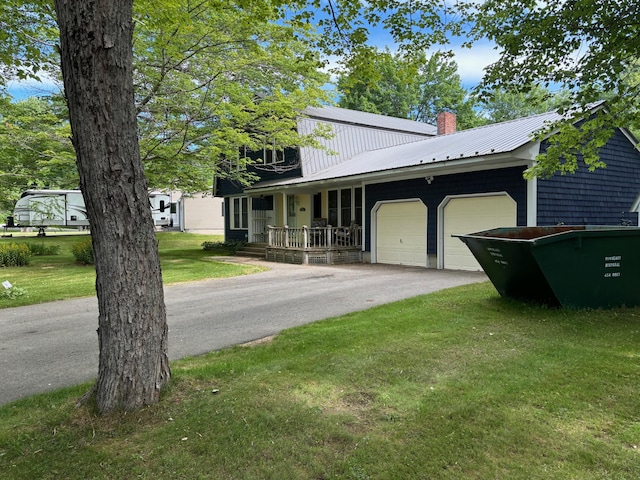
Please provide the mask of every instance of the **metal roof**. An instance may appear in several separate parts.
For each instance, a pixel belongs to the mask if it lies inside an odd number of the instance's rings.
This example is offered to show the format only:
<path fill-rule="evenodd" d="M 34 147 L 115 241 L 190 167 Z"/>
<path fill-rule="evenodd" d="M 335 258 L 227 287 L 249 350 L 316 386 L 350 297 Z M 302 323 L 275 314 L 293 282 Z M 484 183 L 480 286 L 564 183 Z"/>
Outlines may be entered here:
<path fill-rule="evenodd" d="M 410 132 L 425 135 L 436 135 L 437 131 L 436 127 L 432 125 L 407 119 L 397 118 L 385 115 L 376 114 L 329 106 L 322 107 L 308 107 L 304 109 L 302 113 L 308 117 L 317 119 L 343 123 L 374 127 L 377 129 L 384 129 L 402 132 Z"/>
<path fill-rule="evenodd" d="M 297 123 L 298 132 L 302 135 L 313 135 L 317 128 L 324 126 L 329 126 L 332 134 L 328 139 L 321 136 L 315 138 L 325 149 L 305 147 L 300 148 L 300 154 L 303 177 L 307 177 L 341 164 L 361 153 L 406 144 L 417 141 L 433 136 L 436 130 L 434 126 L 410 120 L 334 107 L 308 107 L 303 112 Z"/>
<path fill-rule="evenodd" d="M 279 185 L 289 185 L 361 175 L 445 162 L 453 162 L 476 157 L 479 158 L 512 152 L 532 142 L 534 134 L 548 124 L 561 119 L 555 111 L 523 118 L 429 138 L 407 144 L 360 153 L 336 165 L 299 178 L 273 182 L 262 182 L 255 184 L 252 188 L 262 188 Z"/>

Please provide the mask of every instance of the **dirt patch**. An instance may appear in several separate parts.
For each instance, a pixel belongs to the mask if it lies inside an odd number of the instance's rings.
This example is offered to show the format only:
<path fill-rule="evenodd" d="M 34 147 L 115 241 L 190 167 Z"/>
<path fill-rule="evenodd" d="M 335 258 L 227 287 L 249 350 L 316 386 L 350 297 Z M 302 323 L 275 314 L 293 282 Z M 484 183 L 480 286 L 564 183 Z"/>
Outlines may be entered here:
<path fill-rule="evenodd" d="M 241 347 L 248 347 L 248 348 L 271 343 L 275 338 L 278 335 L 273 335 L 261 338 L 248 342 L 240 344 Z"/>

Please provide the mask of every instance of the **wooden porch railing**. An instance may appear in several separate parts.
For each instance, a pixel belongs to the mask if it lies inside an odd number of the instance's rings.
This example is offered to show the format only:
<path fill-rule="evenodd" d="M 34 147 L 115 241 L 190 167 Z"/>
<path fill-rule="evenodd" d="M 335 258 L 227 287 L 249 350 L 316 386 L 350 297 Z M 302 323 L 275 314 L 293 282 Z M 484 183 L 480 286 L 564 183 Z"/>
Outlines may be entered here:
<path fill-rule="evenodd" d="M 269 247 L 287 248 L 308 250 L 309 249 L 333 249 L 361 247 L 362 243 L 362 227 L 356 225 L 348 227 L 334 227 L 330 226 L 322 227 L 287 227 L 289 226 L 280 227 L 268 226 L 268 243 Z"/>

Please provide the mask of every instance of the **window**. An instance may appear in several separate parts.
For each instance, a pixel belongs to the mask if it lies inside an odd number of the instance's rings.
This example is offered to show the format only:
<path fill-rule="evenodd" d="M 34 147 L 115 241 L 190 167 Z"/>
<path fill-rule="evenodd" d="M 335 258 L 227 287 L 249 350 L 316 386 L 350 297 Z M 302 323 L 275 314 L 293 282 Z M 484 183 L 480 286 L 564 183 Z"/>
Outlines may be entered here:
<path fill-rule="evenodd" d="M 231 229 L 248 229 L 248 197 L 233 197 L 231 203 Z"/>
<path fill-rule="evenodd" d="M 284 150 L 277 147 L 275 141 L 270 142 L 268 145 L 266 141 L 265 142 L 263 154 L 263 160 L 265 165 L 272 164 L 280 163 L 284 162 Z"/>
<path fill-rule="evenodd" d="M 247 161 L 249 161 L 248 157 L 250 152 L 246 146 L 238 148 L 238 153 L 237 157 L 230 158 L 229 161 L 231 171 L 245 171 L 247 167 Z"/>
<path fill-rule="evenodd" d="M 328 223 L 333 226 L 349 226 L 352 222 L 362 226 L 363 215 L 362 200 L 362 187 L 333 190 L 328 191 Z"/>

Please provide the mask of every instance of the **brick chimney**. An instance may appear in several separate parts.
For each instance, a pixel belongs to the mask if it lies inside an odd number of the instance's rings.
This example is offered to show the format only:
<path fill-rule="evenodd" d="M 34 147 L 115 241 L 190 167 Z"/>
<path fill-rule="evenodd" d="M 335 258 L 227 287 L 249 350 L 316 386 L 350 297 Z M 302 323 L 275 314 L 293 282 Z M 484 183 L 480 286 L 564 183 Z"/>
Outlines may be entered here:
<path fill-rule="evenodd" d="M 454 133 L 456 132 L 456 114 L 446 111 L 441 111 L 437 116 L 437 135 L 444 135 Z"/>

